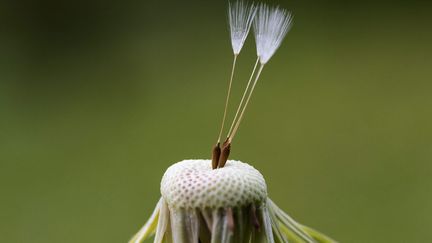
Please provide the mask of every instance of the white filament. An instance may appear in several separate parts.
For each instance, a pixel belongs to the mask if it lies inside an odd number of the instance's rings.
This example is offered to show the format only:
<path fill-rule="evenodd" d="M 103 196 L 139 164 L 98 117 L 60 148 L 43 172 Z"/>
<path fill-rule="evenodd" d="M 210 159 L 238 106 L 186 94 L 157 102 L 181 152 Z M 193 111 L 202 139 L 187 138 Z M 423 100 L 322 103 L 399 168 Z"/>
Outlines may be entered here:
<path fill-rule="evenodd" d="M 235 55 L 239 54 L 242 48 L 247 37 L 253 21 L 256 12 L 256 8 L 254 4 L 249 4 L 243 1 L 237 1 L 233 3 L 229 3 L 228 14 L 230 31 L 232 48 Z"/>
<path fill-rule="evenodd" d="M 266 64 L 274 54 L 281 44 L 284 38 L 288 32 L 291 26 L 292 21 L 292 17 L 291 13 L 285 10 L 278 7 L 270 7 L 262 3 L 259 7 L 254 23 L 254 30 L 257 50 L 257 54 L 260 59 L 261 64 Z"/>

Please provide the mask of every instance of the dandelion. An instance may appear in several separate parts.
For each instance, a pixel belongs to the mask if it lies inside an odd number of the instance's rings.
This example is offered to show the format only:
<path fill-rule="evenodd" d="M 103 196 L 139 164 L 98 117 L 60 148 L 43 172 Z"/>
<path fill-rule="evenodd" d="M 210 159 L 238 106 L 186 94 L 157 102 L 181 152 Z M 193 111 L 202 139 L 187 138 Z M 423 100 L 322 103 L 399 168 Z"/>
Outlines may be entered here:
<path fill-rule="evenodd" d="M 233 3 L 229 2 L 228 13 L 229 25 L 231 41 L 233 51 L 234 55 L 231 73 L 225 103 L 224 111 L 221 126 L 216 144 L 213 149 L 213 158 L 212 165 L 215 169 L 219 164 L 219 160 L 221 152 L 220 143 L 221 138 L 224 128 L 230 96 L 233 79 L 234 74 L 236 65 L 237 58 L 249 33 L 254 17 L 256 13 L 256 8 L 254 4 L 248 4 L 243 1 L 238 1 Z M 225 147 L 225 153 L 226 151 L 226 145 Z"/>
<path fill-rule="evenodd" d="M 162 196 L 149 220 L 128 243 L 139 243 L 154 235 L 154 243 L 277 243 L 332 243 L 336 241 L 316 231 L 297 222 L 275 204 L 268 196 L 266 183 L 262 174 L 252 166 L 244 162 L 233 160 L 228 160 L 232 141 L 237 131 L 256 84 L 263 68 L 276 51 L 288 31 L 291 24 L 291 15 L 283 9 L 260 5 L 254 24 L 254 28 L 257 50 L 257 59 L 225 141 L 220 149 L 220 140 L 223 129 L 234 71 L 236 58 L 242 47 L 250 27 L 255 11 L 254 5 L 245 5 L 242 1 L 229 5 L 229 18 L 234 58 L 232 71 L 221 129 L 217 143 L 213 149 L 212 160 L 184 160 L 176 163 L 169 167 L 163 175 L 160 188 Z M 261 64 L 256 75 L 254 75 L 259 63 Z"/>

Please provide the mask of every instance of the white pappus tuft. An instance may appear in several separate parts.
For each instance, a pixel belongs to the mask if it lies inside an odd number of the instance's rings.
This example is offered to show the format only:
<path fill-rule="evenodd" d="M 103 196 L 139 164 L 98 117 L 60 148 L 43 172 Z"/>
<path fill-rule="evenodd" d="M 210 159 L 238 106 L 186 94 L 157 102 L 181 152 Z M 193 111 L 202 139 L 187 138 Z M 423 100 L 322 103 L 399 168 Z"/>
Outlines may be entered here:
<path fill-rule="evenodd" d="M 269 60 L 274 54 L 280 45 L 285 36 L 289 30 L 291 26 L 292 21 L 292 17 L 291 13 L 285 10 L 278 7 L 270 7 L 262 3 L 259 7 L 257 15 L 254 22 L 254 30 L 256 42 L 257 52 L 261 64 L 266 64 Z"/>
<path fill-rule="evenodd" d="M 256 13 L 256 7 L 253 3 L 249 4 L 243 1 L 237 1 L 233 3 L 229 2 L 228 14 L 231 39 L 231 42 L 234 54 L 237 55 L 239 54 L 247 37 L 253 21 L 254 17 Z"/>

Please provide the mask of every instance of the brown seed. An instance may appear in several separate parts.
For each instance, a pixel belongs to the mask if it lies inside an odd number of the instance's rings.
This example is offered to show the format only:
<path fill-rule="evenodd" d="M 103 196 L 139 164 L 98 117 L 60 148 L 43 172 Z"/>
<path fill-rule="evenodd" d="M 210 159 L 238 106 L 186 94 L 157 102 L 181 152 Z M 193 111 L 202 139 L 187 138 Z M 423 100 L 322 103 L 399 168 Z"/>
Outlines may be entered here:
<path fill-rule="evenodd" d="M 218 164 L 221 152 L 220 145 L 219 141 L 213 148 L 212 153 L 212 169 L 216 169 L 218 166 Z"/>
<path fill-rule="evenodd" d="M 227 161 L 230 154 L 231 142 L 230 144 L 227 140 L 226 142 L 224 142 L 221 153 L 218 164 L 218 168 L 223 168 L 225 165 Z"/>

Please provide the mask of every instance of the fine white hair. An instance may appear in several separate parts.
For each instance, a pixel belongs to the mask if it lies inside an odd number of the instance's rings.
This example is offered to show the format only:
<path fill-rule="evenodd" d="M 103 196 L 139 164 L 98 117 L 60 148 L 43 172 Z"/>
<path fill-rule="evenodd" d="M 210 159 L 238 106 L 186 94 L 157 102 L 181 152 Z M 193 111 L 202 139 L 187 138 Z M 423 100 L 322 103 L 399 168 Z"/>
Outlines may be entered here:
<path fill-rule="evenodd" d="M 266 64 L 274 54 L 281 44 L 284 38 L 290 29 L 292 22 L 292 17 L 291 13 L 285 10 L 278 7 L 270 7 L 264 4 L 261 4 L 257 12 L 257 15 L 254 22 L 254 30 L 256 42 L 257 52 L 261 64 Z"/>
<path fill-rule="evenodd" d="M 242 48 L 247 37 L 253 21 L 254 17 L 256 13 L 256 7 L 253 3 L 249 4 L 244 1 L 237 1 L 233 3 L 229 2 L 228 15 L 230 32 L 232 48 L 235 55 L 239 54 Z"/>

